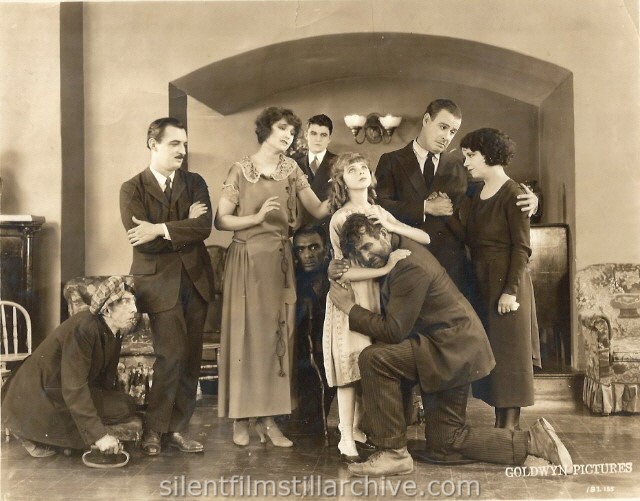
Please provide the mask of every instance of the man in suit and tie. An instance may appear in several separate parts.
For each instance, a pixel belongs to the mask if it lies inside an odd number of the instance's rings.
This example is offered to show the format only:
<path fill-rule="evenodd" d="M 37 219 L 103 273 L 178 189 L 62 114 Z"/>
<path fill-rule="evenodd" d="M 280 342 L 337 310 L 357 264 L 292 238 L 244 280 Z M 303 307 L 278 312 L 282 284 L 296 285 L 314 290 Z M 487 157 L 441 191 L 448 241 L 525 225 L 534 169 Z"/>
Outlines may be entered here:
<path fill-rule="evenodd" d="M 337 155 L 327 150 L 328 145 L 330 144 L 333 127 L 332 121 L 327 115 L 321 114 L 308 118 L 305 136 L 308 146 L 308 152 L 293 157 L 307 177 L 312 189 L 321 201 L 327 200 L 329 194 L 332 165 Z M 304 225 L 318 222 L 305 210 L 301 224 Z M 321 222 L 327 230 L 330 216 Z"/>
<path fill-rule="evenodd" d="M 213 272 L 204 241 L 210 234 L 212 226 L 212 210 L 207 185 L 200 175 L 180 169 L 186 153 L 187 137 L 185 128 L 178 120 L 169 117 L 156 120 L 150 124 L 147 136 L 147 146 L 151 153 L 149 167 L 121 185 L 120 208 L 122 221 L 133 249 L 131 273 L 134 277 L 137 299 L 141 311 L 149 314 L 153 335 L 154 351 L 156 358 L 153 369 L 153 382 L 149 394 L 142 445 L 143 452 L 149 455 L 158 455 L 161 449 L 161 435 L 165 435 L 165 444 L 185 452 L 202 452 L 202 444 L 183 435 L 194 410 L 202 353 L 202 335 L 208 304 L 212 297 L 213 285 Z"/>
<path fill-rule="evenodd" d="M 467 175 L 462 156 L 445 151 L 460 128 L 463 117 L 458 106 L 450 99 L 436 99 L 429 104 L 423 116 L 421 130 L 417 138 L 402 149 L 383 154 L 380 158 L 376 171 L 378 203 L 401 221 L 411 226 L 423 229 L 431 236 L 430 250 L 461 291 L 468 295 L 469 282 L 465 279 L 466 267 L 466 254 L 462 235 L 454 230 L 453 218 L 457 218 L 459 209 L 467 194 L 468 188 Z M 537 210 L 538 199 L 530 190 L 526 188 L 527 194 L 518 196 L 521 200 L 516 203 L 531 215 Z"/>
<path fill-rule="evenodd" d="M 412 240 L 391 233 L 361 214 L 353 214 L 347 218 L 342 228 L 340 242 L 344 255 L 358 260 L 364 267 L 377 268 L 385 266 L 391 251 L 400 248 L 411 250 L 411 255 L 397 263 L 381 284 L 382 315 L 356 305 L 352 289 L 332 282 L 330 292 L 333 303 L 348 315 L 350 328 L 371 337 L 376 342 L 362 351 L 359 358 L 365 414 L 371 441 L 380 449 L 365 462 L 348 465 L 351 473 L 362 476 L 406 474 L 413 470 L 413 460 L 407 449 L 406 426 L 401 385 L 403 381 L 418 382 L 423 394 L 430 394 L 430 407 L 425 409 L 425 432 L 427 453 L 430 461 L 451 464 L 451 458 L 476 460 L 504 464 L 523 464 L 528 454 L 544 458 L 561 467 L 563 472 L 572 473 L 573 465 L 570 455 L 547 421 L 541 418 L 528 430 L 512 430 L 488 427 L 473 427 L 466 424 L 466 409 L 470 383 L 488 374 L 496 364 L 481 322 L 471 306 L 430 252 Z"/>

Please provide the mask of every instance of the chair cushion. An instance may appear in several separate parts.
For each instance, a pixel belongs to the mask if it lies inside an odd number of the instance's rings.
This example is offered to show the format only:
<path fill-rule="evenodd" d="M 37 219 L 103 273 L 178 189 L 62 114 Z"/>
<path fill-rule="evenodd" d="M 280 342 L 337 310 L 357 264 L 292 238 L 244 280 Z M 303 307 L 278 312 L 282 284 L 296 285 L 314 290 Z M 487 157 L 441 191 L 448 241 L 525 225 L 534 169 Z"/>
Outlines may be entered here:
<path fill-rule="evenodd" d="M 63 295 L 67 302 L 69 317 L 81 311 L 89 309 L 92 297 L 100 284 L 108 276 L 85 276 L 74 278 L 68 281 L 63 288 Z M 124 333 L 121 353 L 123 356 L 132 355 L 153 355 L 153 349 L 150 322 L 147 314 L 137 314 L 138 322 L 129 332 Z M 129 285 L 133 286 L 133 277 L 129 275 L 124 275 L 125 280 Z"/>
<path fill-rule="evenodd" d="M 586 375 L 583 398 L 585 403 L 592 411 L 607 414 L 617 412 L 638 412 L 640 408 L 640 398 L 637 393 L 640 386 L 640 264 L 624 263 L 594 264 L 578 272 L 576 276 L 576 296 L 578 312 L 580 319 L 579 329 L 585 340 L 586 358 Z"/>

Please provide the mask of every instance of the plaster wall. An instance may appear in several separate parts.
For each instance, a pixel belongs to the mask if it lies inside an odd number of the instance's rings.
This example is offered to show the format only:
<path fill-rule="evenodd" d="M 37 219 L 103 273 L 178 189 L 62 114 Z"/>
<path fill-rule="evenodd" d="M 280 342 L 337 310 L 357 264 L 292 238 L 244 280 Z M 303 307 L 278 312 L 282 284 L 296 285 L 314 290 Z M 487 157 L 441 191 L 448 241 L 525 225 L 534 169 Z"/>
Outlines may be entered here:
<path fill-rule="evenodd" d="M 61 8 L 56 4 L 2 4 L 0 8 L 0 65 L 3 69 L 0 73 L 0 173 L 2 179 L 1 213 L 6 214 L 30 214 L 46 217 L 46 222 L 41 231 L 37 233 L 34 257 L 34 304 L 38 312 L 31 312 L 34 320 L 34 344 L 44 337 L 51 325 L 56 325 L 59 318 L 61 190 L 62 174 L 60 124 L 59 14 Z"/>
<path fill-rule="evenodd" d="M 640 153 L 637 138 L 640 131 L 638 83 L 638 32 L 625 2 L 604 0 L 535 1 L 536 9 L 526 9 L 522 2 L 461 0 L 420 2 L 363 0 L 342 2 L 287 2 L 89 3 L 85 9 L 85 63 L 87 178 L 87 273 L 119 273 L 127 271 L 130 254 L 118 216 L 117 193 L 120 183 L 146 166 L 147 152 L 143 145 L 147 123 L 167 112 L 167 83 L 213 61 L 265 45 L 310 36 L 355 32 L 388 31 L 422 33 L 466 39 L 510 49 L 563 66 L 574 73 L 575 146 L 576 254 L 577 268 L 601 261 L 637 261 L 640 257 L 640 233 L 628 231 L 640 224 L 639 176 L 632 160 Z M 605 166 L 607 183 L 599 183 Z"/>

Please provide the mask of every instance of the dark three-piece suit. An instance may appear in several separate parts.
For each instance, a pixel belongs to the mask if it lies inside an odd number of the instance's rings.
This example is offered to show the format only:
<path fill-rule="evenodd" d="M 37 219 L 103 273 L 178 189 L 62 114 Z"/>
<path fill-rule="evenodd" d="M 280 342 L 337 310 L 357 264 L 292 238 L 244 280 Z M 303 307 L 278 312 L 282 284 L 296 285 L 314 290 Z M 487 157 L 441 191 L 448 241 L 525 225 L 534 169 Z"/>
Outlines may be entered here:
<path fill-rule="evenodd" d="M 120 208 L 123 225 L 128 230 L 136 226 L 131 216 L 152 223 L 165 223 L 171 240 L 159 237 L 150 242 L 133 247 L 133 259 L 131 270 L 135 282 L 137 303 L 140 311 L 148 313 L 151 321 L 155 357 L 153 379 L 146 416 L 146 427 L 158 432 L 183 431 L 189 422 L 195 406 L 195 400 L 202 355 L 202 335 L 208 304 L 213 294 L 213 274 L 210 260 L 204 241 L 211 233 L 213 212 L 206 183 L 200 175 L 179 169 L 175 173 L 170 202 L 165 195 L 152 172 L 148 168 L 123 184 L 120 193 Z M 189 208 L 195 202 L 206 204 L 207 212 L 196 219 L 188 219 Z"/>
<path fill-rule="evenodd" d="M 378 203 L 402 222 L 416 228 L 422 229 L 429 234 L 431 241 L 428 248 L 438 260 L 461 291 L 466 292 L 467 283 L 465 277 L 468 272 L 464 242 L 455 220 L 461 204 L 466 197 L 468 185 L 467 176 L 462 157 L 449 153 L 441 153 L 438 168 L 429 187 L 426 182 L 413 149 L 413 141 L 403 148 L 389 153 L 385 153 L 381 156 L 376 170 Z M 424 214 L 424 201 L 433 192 L 447 193 L 452 202 L 455 213 L 451 216 L 434 216 Z"/>

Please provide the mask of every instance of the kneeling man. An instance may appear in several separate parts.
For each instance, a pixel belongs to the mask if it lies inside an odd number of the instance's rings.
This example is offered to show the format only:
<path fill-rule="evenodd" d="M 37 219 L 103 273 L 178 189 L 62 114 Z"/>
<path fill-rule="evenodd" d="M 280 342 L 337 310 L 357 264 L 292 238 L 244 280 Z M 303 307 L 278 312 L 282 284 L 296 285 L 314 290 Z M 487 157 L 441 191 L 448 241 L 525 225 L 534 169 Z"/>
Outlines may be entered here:
<path fill-rule="evenodd" d="M 101 452 L 116 454 L 122 449 L 118 439 L 109 433 L 106 426 L 129 420 L 135 411 L 133 399 L 124 393 L 114 390 L 121 342 L 120 332 L 127 331 L 136 323 L 135 297 L 132 290 L 121 277 L 110 277 L 101 284 L 94 295 L 89 311 L 82 311 L 69 318 L 41 343 L 12 376 L 3 389 L 2 415 L 4 423 L 21 442 L 32 457 L 46 457 L 57 453 L 54 447 L 80 449 L 95 445 Z"/>
<path fill-rule="evenodd" d="M 516 431 L 486 427 L 472 427 L 466 424 L 466 409 L 470 383 L 487 375 L 496 363 L 481 322 L 470 305 L 432 254 L 422 246 L 412 240 L 390 233 L 361 214 L 352 214 L 343 225 L 340 242 L 344 255 L 357 259 L 362 265 L 373 268 L 384 267 L 391 252 L 399 248 L 411 250 L 411 255 L 397 263 L 381 284 L 382 314 L 373 313 L 355 304 L 353 292 L 349 287 L 344 288 L 333 281 L 329 295 L 336 306 L 349 315 L 350 328 L 371 337 L 376 342 L 363 350 L 359 358 L 365 415 L 372 442 L 380 449 L 364 463 L 350 464 L 348 468 L 355 475 L 379 476 L 410 473 L 413 469 L 413 460 L 407 450 L 406 428 L 401 383 L 406 380 L 419 382 L 425 402 L 425 435 L 428 455 L 438 462 L 451 464 L 456 459 L 465 458 L 503 464 L 523 464 L 528 454 L 540 457 L 563 467 L 566 473 L 572 473 L 573 465 L 570 455 L 546 420 L 540 419 L 528 430 Z"/>

